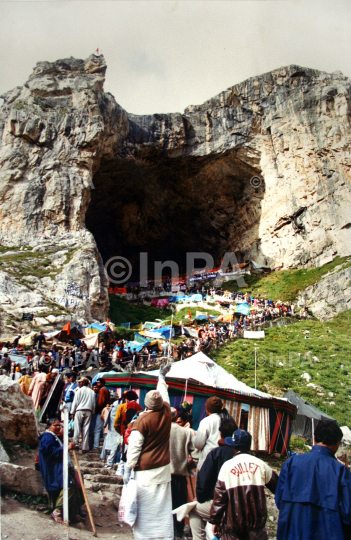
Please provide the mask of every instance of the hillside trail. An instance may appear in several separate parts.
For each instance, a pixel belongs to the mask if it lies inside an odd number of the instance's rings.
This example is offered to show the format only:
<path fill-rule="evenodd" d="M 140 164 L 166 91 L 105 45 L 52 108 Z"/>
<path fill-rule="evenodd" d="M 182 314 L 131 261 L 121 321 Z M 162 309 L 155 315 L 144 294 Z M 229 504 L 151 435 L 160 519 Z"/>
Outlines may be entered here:
<path fill-rule="evenodd" d="M 134 538 L 130 527 L 126 525 L 121 525 L 118 520 L 118 507 L 122 486 L 122 479 L 115 476 L 115 469 L 105 469 L 103 463 L 99 461 L 101 447 L 99 452 L 90 452 L 84 455 L 76 451 L 81 470 L 84 475 L 84 483 L 96 527 L 98 538 L 106 540 L 130 540 Z M 12 499 L 8 494 L 1 498 L 1 540 L 83 540 L 94 539 L 88 515 L 82 523 L 70 525 L 69 530 L 64 526 L 54 522 L 50 516 L 37 511 Z"/>

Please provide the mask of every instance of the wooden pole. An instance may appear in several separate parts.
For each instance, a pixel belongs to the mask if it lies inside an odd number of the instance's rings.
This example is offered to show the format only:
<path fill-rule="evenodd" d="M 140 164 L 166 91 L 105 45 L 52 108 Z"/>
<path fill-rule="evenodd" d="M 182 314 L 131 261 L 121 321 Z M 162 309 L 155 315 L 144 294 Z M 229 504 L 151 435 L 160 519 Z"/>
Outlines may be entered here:
<path fill-rule="evenodd" d="M 74 459 L 78 474 L 82 489 L 84 498 L 87 508 L 89 516 L 93 531 L 93 536 L 97 538 L 97 534 L 93 518 L 89 504 L 82 478 L 80 469 L 75 450 L 72 450 Z"/>

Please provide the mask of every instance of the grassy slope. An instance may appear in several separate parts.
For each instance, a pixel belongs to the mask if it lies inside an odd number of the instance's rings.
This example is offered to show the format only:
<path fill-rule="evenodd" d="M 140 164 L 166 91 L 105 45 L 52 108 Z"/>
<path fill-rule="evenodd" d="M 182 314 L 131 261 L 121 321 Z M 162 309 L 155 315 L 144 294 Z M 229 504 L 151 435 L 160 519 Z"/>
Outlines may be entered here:
<path fill-rule="evenodd" d="M 211 354 L 212 358 L 239 379 L 253 387 L 254 383 L 255 347 L 257 348 L 257 388 L 276 395 L 282 395 L 291 389 L 325 412 L 334 417 L 343 424 L 351 425 L 351 415 L 349 411 L 349 405 L 351 401 L 351 310 L 340 314 L 331 321 L 323 323 L 317 320 L 302 321 L 283 327 L 273 327 L 266 330 L 265 340 L 247 340 L 239 339 L 229 343 Z M 300 376 L 306 372 L 312 376 L 311 382 L 323 388 L 324 396 L 318 396 L 315 389 L 306 386 L 307 382 Z M 313 355 L 319 359 L 320 363 L 313 361 Z M 334 392 L 334 397 L 328 396 L 328 392 Z M 332 400 L 336 405 L 329 405 Z M 305 329 L 311 333 L 305 334 Z"/>
<path fill-rule="evenodd" d="M 254 350 L 257 346 L 258 369 L 257 374 L 258 388 L 279 396 L 292 389 L 319 408 L 344 424 L 351 425 L 351 416 L 348 410 L 351 397 L 351 310 L 340 314 L 331 321 L 323 323 L 317 320 L 302 321 L 283 327 L 273 327 L 266 330 L 266 340 L 236 340 L 212 353 L 211 357 L 239 379 L 254 387 Z M 250 292 L 276 300 L 290 301 L 295 299 L 299 291 L 316 282 L 325 274 L 341 264 L 345 267 L 351 264 L 350 259 L 338 259 L 320 268 L 273 272 L 267 276 L 245 276 Z M 111 319 L 116 322 L 155 320 L 170 317 L 170 311 L 145 306 L 137 307 L 112 295 L 110 313 Z M 311 382 L 323 388 L 321 392 L 307 386 L 307 382 L 300 377 L 305 371 L 312 376 Z M 184 308 L 173 317 L 176 321 L 184 318 L 190 309 Z M 217 315 L 216 310 L 204 310 L 200 308 L 190 308 L 192 319 L 197 311 L 206 311 L 210 314 Z M 223 287 L 235 291 L 236 282 L 226 282 Z M 313 356 L 317 357 L 321 362 L 314 362 Z M 331 391 L 335 396 L 328 396 Z M 305 329 L 311 333 L 305 334 Z"/>
<path fill-rule="evenodd" d="M 123 322 L 138 322 L 153 321 L 156 319 L 162 319 L 162 320 L 171 315 L 170 310 L 164 310 L 157 308 L 143 305 L 141 306 L 127 301 L 114 295 L 109 296 L 110 303 L 109 316 L 112 322 L 118 325 Z"/>
<path fill-rule="evenodd" d="M 268 275 L 257 274 L 245 275 L 244 278 L 248 288 L 238 288 L 236 281 L 230 281 L 223 284 L 223 289 L 235 292 L 239 290 L 252 292 L 260 297 L 287 302 L 291 302 L 297 298 L 299 292 L 319 281 L 325 274 L 342 264 L 344 269 L 351 265 L 351 259 L 336 257 L 332 262 L 318 268 L 275 271 Z"/>

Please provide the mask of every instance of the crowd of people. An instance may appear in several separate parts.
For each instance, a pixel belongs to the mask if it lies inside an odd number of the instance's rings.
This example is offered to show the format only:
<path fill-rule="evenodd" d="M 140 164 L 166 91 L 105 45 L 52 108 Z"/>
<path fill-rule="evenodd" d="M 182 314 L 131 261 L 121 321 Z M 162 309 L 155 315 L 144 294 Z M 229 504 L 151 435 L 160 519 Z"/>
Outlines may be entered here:
<path fill-rule="evenodd" d="M 64 409 L 69 413 L 71 441 L 68 447 L 85 453 L 96 452 L 106 468 L 114 469 L 127 486 L 132 477 L 137 483 L 137 515 L 133 530 L 135 540 L 178 540 L 192 536 L 193 540 L 205 540 L 210 523 L 214 537 L 224 540 L 268 540 L 265 524 L 267 517 L 265 486 L 274 494 L 279 513 L 277 540 L 311 540 L 347 540 L 351 534 L 351 475 L 348 469 L 335 459 L 335 453 L 342 438 L 341 430 L 334 421 L 320 421 L 315 430 L 315 445 L 309 454 L 295 455 L 286 461 L 279 476 L 267 463 L 251 452 L 251 434 L 236 423 L 224 408 L 220 397 L 212 396 L 206 401 L 206 414 L 195 432 L 192 421 L 192 405 L 185 401 L 177 408 L 171 407 L 165 377 L 171 364 L 161 366 L 157 389 L 146 393 L 142 409 L 137 392 L 128 389 L 121 397 L 107 389 L 102 375 L 94 383 L 90 377 L 73 370 L 75 363 L 60 362 L 60 356 L 36 349 L 29 355 L 28 366 L 18 369 L 9 358 L 11 347 L 3 353 L 3 370 L 18 383 L 24 393 L 32 398 L 35 411 L 47 422 L 47 430 L 40 436 L 39 453 L 39 466 L 47 493 L 52 518 L 58 523 L 63 523 L 63 464 L 62 425 Z M 71 522 L 84 520 L 82 491 L 71 464 L 69 470 L 69 496 L 70 518 Z M 199 329 L 199 339 L 216 339 L 213 329 L 230 338 L 230 325 L 217 326 L 210 323 Z M 112 364 L 120 365 L 123 342 L 109 352 L 106 347 L 99 352 L 100 361 L 105 349 Z M 189 338 L 184 345 L 189 350 L 180 352 L 180 357 L 196 351 L 197 341 Z M 83 352 L 77 346 L 75 351 L 65 351 L 70 358 Z M 185 515 L 190 523 L 185 526 Z"/>
<path fill-rule="evenodd" d="M 144 399 L 144 409 L 140 406 L 137 393 L 128 389 L 119 399 L 108 391 L 101 377 L 92 389 L 88 378 L 76 379 L 73 373 L 63 390 L 62 400 L 74 421 L 74 435 L 68 449 L 98 452 L 107 469 L 116 467 L 116 475 L 122 477 L 126 486 L 132 478 L 136 483 L 136 517 L 133 527 L 135 540 L 183 540 L 191 535 L 194 540 L 204 540 L 210 523 L 212 535 L 223 540 L 268 540 L 266 530 L 267 510 L 265 487 L 274 493 L 279 513 L 277 540 L 341 540 L 351 538 L 351 475 L 348 469 L 334 458 L 342 437 L 342 432 L 335 422 L 330 420 L 320 421 L 315 430 L 315 445 L 309 454 L 294 455 L 284 463 L 280 475 L 250 450 L 252 437 L 248 431 L 239 429 L 234 419 L 224 408 L 220 397 L 212 396 L 206 402 L 206 415 L 195 432 L 192 427 L 191 403 L 185 401 L 177 408 L 171 407 L 165 377 L 169 369 L 167 365 L 161 368 L 157 388 L 148 392 Z M 47 429 L 40 438 L 39 463 L 53 518 L 57 523 L 62 523 L 63 485 L 62 424 L 57 416 L 49 418 Z M 79 486 L 70 468 L 69 507 L 71 521 L 80 521 L 84 515 L 81 509 L 82 500 Z M 189 517 L 189 525 L 185 526 L 185 516 Z M 98 446 L 103 433 L 103 445 Z"/>
<path fill-rule="evenodd" d="M 0 351 L 0 373 L 6 373 L 14 380 L 18 380 L 25 375 L 29 377 L 39 371 L 48 373 L 56 369 L 60 372 L 67 370 L 73 371 L 77 374 L 91 365 L 105 369 L 128 371 L 154 369 L 163 359 L 171 357 L 174 361 L 181 360 L 200 351 L 207 353 L 213 348 L 217 348 L 229 340 L 242 337 L 245 330 L 254 329 L 279 318 L 294 317 L 304 318 L 309 317 L 308 311 L 304 306 L 297 312 L 295 305 L 250 296 L 249 292 L 232 293 L 219 287 L 205 288 L 201 291 L 210 301 L 212 300 L 220 306 L 229 308 L 234 302 L 251 307 L 248 314 L 235 313 L 230 319 L 220 316 L 214 321 L 209 315 L 206 320 L 193 321 L 189 320 L 183 324 L 191 325 L 177 328 L 177 339 L 159 341 L 150 344 L 146 342 L 140 351 L 130 345 L 126 339 L 120 339 L 115 335 L 111 336 L 104 334 L 101 343 L 89 349 L 84 341 L 78 340 L 64 344 L 52 343 L 42 331 L 36 336 L 32 349 L 26 350 L 19 345 L 20 335 L 11 342 L 5 343 Z M 17 354 L 26 356 L 27 361 L 25 367 L 15 360 Z"/>

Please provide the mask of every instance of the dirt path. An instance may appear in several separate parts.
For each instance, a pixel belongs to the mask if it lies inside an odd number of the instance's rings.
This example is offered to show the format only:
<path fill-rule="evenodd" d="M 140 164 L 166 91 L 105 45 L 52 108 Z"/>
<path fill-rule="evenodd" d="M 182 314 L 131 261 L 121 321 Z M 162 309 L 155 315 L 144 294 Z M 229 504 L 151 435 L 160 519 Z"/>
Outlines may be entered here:
<path fill-rule="evenodd" d="M 1 498 L 1 540 L 93 540 L 91 529 L 88 516 L 84 523 L 70 526 L 68 537 L 66 530 L 63 526 L 56 523 L 49 516 L 29 508 L 6 496 Z M 103 503 L 98 495 L 92 494 L 89 499 L 96 524 L 97 533 L 99 538 L 106 540 L 131 540 L 134 538 L 130 528 L 127 526 L 120 526 L 118 522 L 117 511 L 111 503 Z"/>

